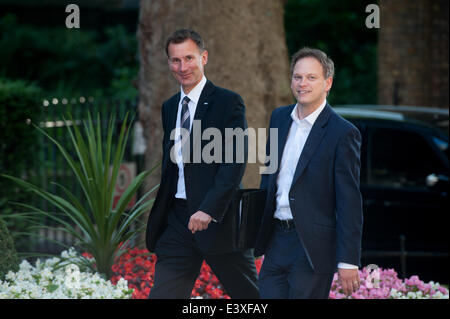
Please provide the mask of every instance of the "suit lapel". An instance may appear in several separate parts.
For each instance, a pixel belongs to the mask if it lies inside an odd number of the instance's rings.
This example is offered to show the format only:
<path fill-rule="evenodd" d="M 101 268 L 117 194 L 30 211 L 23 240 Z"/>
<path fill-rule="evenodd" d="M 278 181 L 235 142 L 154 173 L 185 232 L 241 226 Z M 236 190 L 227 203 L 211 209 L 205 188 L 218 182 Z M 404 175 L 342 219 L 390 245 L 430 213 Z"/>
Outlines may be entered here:
<path fill-rule="evenodd" d="M 203 117 L 210 104 L 210 97 L 214 91 L 215 87 L 212 82 L 208 80 L 205 85 L 203 89 L 199 99 L 194 117 L 194 120 L 201 120 Z"/>
<path fill-rule="evenodd" d="M 290 115 L 291 115 L 292 111 L 295 106 L 295 104 L 294 104 L 286 110 L 286 113 L 282 115 L 280 119 L 280 124 L 278 130 L 278 164 L 279 162 L 277 173 L 275 176 L 278 176 L 279 171 L 281 162 L 281 160 L 284 149 L 289 131 L 292 124 L 292 119 Z"/>
<path fill-rule="evenodd" d="M 295 173 L 293 178 L 292 185 L 294 185 L 303 172 L 306 167 L 314 154 L 322 139 L 326 131 L 326 125 L 330 116 L 331 112 L 330 106 L 327 104 L 324 109 L 319 116 L 313 126 L 310 132 L 298 162 Z"/>
<path fill-rule="evenodd" d="M 288 134 L 293 121 L 290 115 L 292 111 L 296 104 L 286 108 L 285 111 L 277 116 L 276 120 L 269 129 L 274 128 L 278 130 L 278 162 L 277 169 L 276 173 L 269 175 L 268 179 L 268 184 L 269 188 L 268 193 L 268 197 L 271 197 L 273 206 L 270 210 L 270 214 L 272 217 L 275 207 L 276 203 L 275 199 L 277 180 L 280 169 L 282 156 L 287 139 Z"/>
<path fill-rule="evenodd" d="M 215 87 L 212 82 L 208 80 L 205 85 L 199 98 L 193 120 L 197 120 L 201 121 L 204 117 L 206 112 L 212 103 L 211 97 L 215 89 Z M 204 127 L 199 131 L 195 131 L 193 125 L 192 127 L 191 133 L 189 137 L 190 141 L 191 160 L 193 160 L 192 158 L 194 150 L 201 150 L 201 145 L 196 145 L 201 142 L 201 136 L 202 132 L 205 128 Z"/>
<path fill-rule="evenodd" d="M 196 111 L 194 115 L 194 120 L 201 120 L 209 106 L 209 102 L 210 96 L 213 92 L 215 90 L 215 86 L 208 80 L 203 89 L 198 102 L 197 105 Z M 180 101 L 181 94 L 178 92 L 172 103 L 168 108 L 169 112 L 168 117 L 168 122 L 169 126 L 167 127 L 166 132 L 169 135 L 176 126 L 177 116 L 178 112 L 178 108 Z M 191 154 L 193 149 L 192 140 L 192 134 L 190 134 L 191 144 Z M 171 141 L 173 147 L 174 140 Z"/>
<path fill-rule="evenodd" d="M 172 105 L 169 105 L 169 117 L 168 121 L 169 125 L 167 129 L 168 135 L 174 129 L 175 129 L 177 117 L 178 109 L 178 105 L 180 101 L 181 94 L 179 93 L 176 94 L 178 95 L 174 99 L 175 102 L 172 103 Z"/>
<path fill-rule="evenodd" d="M 194 116 L 194 120 L 201 120 L 209 106 L 209 102 L 208 101 L 210 96 L 213 92 L 215 90 L 215 86 L 208 80 L 205 85 L 200 96 Z M 175 128 L 176 124 L 177 117 L 178 111 L 178 106 L 180 102 L 181 95 L 179 91 L 174 99 L 175 102 L 169 107 L 170 114 L 169 115 L 169 124 L 168 131 L 171 132 Z"/>

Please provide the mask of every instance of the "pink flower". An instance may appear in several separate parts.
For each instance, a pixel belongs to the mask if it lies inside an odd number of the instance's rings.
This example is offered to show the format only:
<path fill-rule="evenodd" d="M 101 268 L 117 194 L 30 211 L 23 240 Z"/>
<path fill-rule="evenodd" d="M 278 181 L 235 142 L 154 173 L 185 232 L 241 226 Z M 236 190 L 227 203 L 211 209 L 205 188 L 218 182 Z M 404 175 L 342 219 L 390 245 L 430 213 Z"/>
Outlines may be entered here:
<path fill-rule="evenodd" d="M 361 280 L 361 285 L 358 291 L 354 292 L 351 296 L 347 297 L 343 292 L 342 288 L 339 283 L 337 273 L 334 274 L 331 289 L 329 296 L 330 299 L 381 299 L 392 298 L 391 292 L 396 292 L 403 296 L 407 296 L 408 292 L 422 292 L 423 298 L 429 298 L 438 293 L 448 297 L 448 290 L 444 287 L 427 284 L 420 280 L 418 276 L 413 276 L 402 281 L 398 276 L 394 269 L 378 269 L 379 279 L 376 285 L 369 285 L 370 276 L 373 269 L 363 268 L 359 272 Z M 118 282 L 120 278 L 125 278 L 128 282 L 129 288 L 135 289 L 131 298 L 140 299 L 146 299 L 153 285 L 155 264 L 157 259 L 155 255 L 150 253 L 147 250 L 136 247 L 125 252 L 112 267 L 113 275 L 110 280 L 114 285 Z M 220 282 L 207 263 L 203 263 L 200 274 L 191 293 L 191 297 L 230 299 Z M 263 258 L 255 260 L 255 264 L 258 274 L 263 261 Z"/>

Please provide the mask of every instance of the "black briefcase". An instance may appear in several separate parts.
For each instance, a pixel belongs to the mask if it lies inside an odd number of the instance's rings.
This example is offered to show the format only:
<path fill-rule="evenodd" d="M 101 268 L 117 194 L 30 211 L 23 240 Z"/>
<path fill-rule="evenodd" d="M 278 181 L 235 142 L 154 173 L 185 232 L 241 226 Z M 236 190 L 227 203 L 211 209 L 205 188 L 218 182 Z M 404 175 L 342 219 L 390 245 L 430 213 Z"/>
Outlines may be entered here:
<path fill-rule="evenodd" d="M 237 196 L 239 200 L 238 214 L 239 218 L 238 219 L 236 244 L 237 250 L 243 250 L 255 247 L 256 240 L 264 211 L 266 199 L 266 190 L 258 189 L 239 189 Z"/>
<path fill-rule="evenodd" d="M 210 223 L 209 227 L 217 229 L 215 239 L 211 245 L 215 249 L 207 253 L 211 254 L 215 254 L 246 250 L 255 247 L 256 238 L 258 233 L 265 205 L 266 197 L 266 191 L 258 189 L 237 189 L 227 208 L 225 215 L 221 223 Z"/>

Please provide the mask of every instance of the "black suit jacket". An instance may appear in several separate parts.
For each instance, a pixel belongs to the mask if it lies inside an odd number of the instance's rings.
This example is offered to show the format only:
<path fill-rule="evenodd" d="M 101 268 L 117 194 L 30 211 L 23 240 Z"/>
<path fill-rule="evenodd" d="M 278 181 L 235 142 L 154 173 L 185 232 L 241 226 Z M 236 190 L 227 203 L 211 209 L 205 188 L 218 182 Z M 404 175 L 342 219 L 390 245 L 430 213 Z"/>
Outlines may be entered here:
<path fill-rule="evenodd" d="M 329 273 L 335 271 L 338 261 L 360 266 L 362 226 L 362 200 L 359 188 L 361 135 L 357 128 L 334 112 L 331 107 L 327 104 L 312 127 L 298 162 L 289 193 L 289 202 L 297 232 L 313 268 L 317 273 Z M 276 207 L 277 178 L 284 148 L 292 121 L 291 113 L 295 105 L 290 105 L 273 110 L 270 122 L 270 128 L 278 128 L 278 170 L 273 174 L 267 175 L 263 174 L 260 187 L 267 190 L 267 199 L 262 222 L 255 249 L 255 256 L 264 255 L 274 227 L 273 217 Z M 268 144 L 267 150 L 271 149 Z"/>
<path fill-rule="evenodd" d="M 207 81 L 198 102 L 194 119 L 201 121 L 201 134 L 208 128 L 216 128 L 220 130 L 222 136 L 220 141 L 215 140 L 222 143 L 221 155 L 222 163 L 205 163 L 203 158 L 198 153 L 194 154 L 196 149 L 203 150 L 204 146 L 210 143 L 213 138 L 208 136 L 211 140 L 199 140 L 200 136 L 194 137 L 195 133 L 193 125 L 190 136 L 191 162 L 184 165 L 184 173 L 188 210 L 190 215 L 200 210 L 210 215 L 217 223 L 211 222 L 206 230 L 195 232 L 196 243 L 203 253 L 210 254 L 227 252 L 233 250 L 230 244 L 232 239 L 231 221 L 227 219 L 227 210 L 238 189 L 245 170 L 247 155 L 247 139 L 245 139 L 244 150 L 244 161 L 240 163 L 235 162 L 225 163 L 225 150 L 228 143 L 235 142 L 235 138 L 225 142 L 225 128 L 237 128 L 246 129 L 245 108 L 242 98 L 237 93 L 215 86 L 212 82 Z M 163 140 L 163 151 L 161 183 L 147 223 L 146 242 L 149 251 L 153 251 L 156 243 L 167 225 L 167 216 L 176 191 L 178 175 L 177 165 L 170 158 L 170 151 L 174 144 L 170 137 L 171 131 L 175 128 L 178 105 L 180 100 L 180 93 L 177 93 L 164 103 L 162 107 L 162 119 L 164 135 Z M 194 159 L 200 159 L 200 163 L 193 163 Z M 197 147 L 196 143 L 201 143 L 201 148 Z M 234 149 L 234 159 L 236 154 Z"/>

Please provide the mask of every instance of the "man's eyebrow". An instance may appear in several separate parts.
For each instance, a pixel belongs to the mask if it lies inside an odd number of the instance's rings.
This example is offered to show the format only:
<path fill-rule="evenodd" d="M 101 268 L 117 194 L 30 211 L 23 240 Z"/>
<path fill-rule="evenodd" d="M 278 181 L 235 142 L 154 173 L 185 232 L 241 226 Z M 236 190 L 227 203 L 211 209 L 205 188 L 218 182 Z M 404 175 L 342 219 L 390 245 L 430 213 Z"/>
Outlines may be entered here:
<path fill-rule="evenodd" d="M 191 58 L 195 56 L 191 54 L 188 54 L 188 55 L 180 57 L 169 57 L 169 59 L 180 59 Z"/>
<path fill-rule="evenodd" d="M 317 74 L 315 73 L 308 73 L 306 74 L 305 75 L 305 76 L 309 76 L 314 75 L 312 76 L 317 76 Z M 303 74 L 295 73 L 293 73 L 293 76 L 303 76 Z"/>

